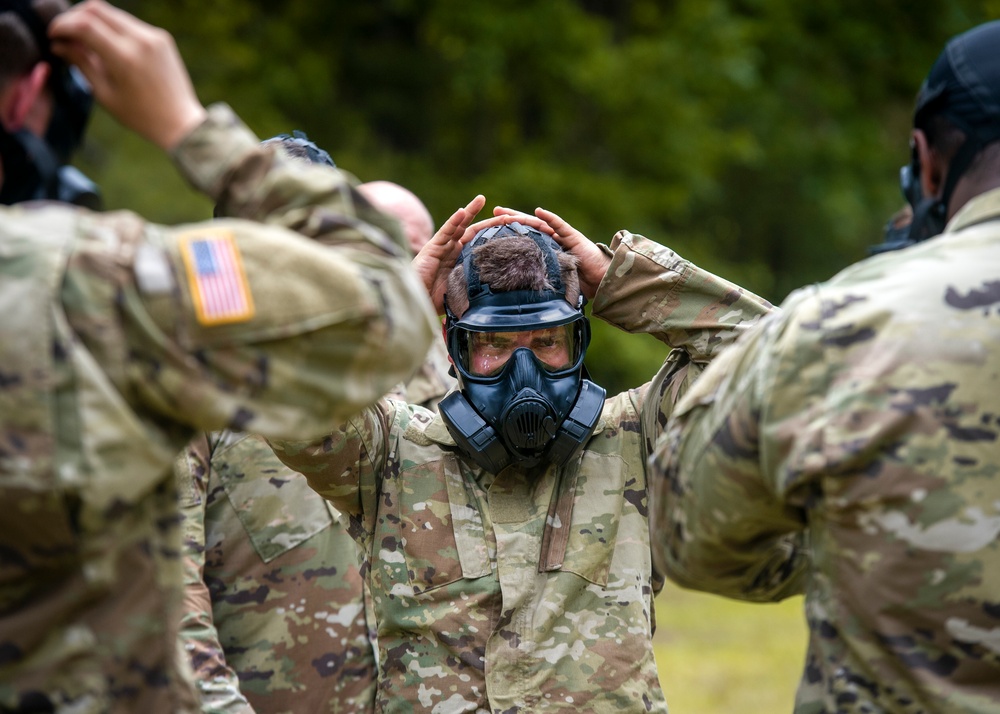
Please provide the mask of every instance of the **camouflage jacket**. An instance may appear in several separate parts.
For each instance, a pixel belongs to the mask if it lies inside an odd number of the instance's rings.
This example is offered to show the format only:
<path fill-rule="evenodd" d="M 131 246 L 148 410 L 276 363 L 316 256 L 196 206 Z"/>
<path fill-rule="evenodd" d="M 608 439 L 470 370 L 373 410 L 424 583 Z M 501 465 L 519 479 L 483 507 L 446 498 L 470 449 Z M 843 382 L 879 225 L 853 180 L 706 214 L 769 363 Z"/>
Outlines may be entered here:
<path fill-rule="evenodd" d="M 370 712 L 374 709 L 375 657 L 369 635 L 356 546 L 346 530 L 346 519 L 307 486 L 305 478 L 284 466 L 260 437 L 224 432 L 197 436 L 175 462 L 184 519 L 185 613 L 181 628 L 181 643 L 191 659 L 204 711 L 209 714 L 304 712 Z"/>
<path fill-rule="evenodd" d="M 229 213 L 262 221 L 230 219 L 170 228 L 153 225 L 126 211 L 96 214 L 62 205 L 38 203 L 0 209 L 0 501 L 0 710 L 174 713 L 195 710 L 195 690 L 178 657 L 177 632 L 181 596 L 180 527 L 172 470 L 175 456 L 197 429 L 247 428 L 277 437 L 327 431 L 337 419 L 355 413 L 412 371 L 426 352 L 434 319 L 423 287 L 410 272 L 402 238 L 385 218 L 355 199 L 350 177 L 331 169 L 301 165 L 274 155 L 221 104 L 181 143 L 175 157 L 183 173 Z"/>
<path fill-rule="evenodd" d="M 825 712 L 1000 712 L 1000 280 L 1000 190 L 971 200 L 939 238 L 854 265 L 824 285 L 803 289 L 789 298 L 784 309 L 719 357 L 677 408 L 676 422 L 657 451 L 654 492 L 652 516 L 659 560 L 669 575 L 688 586 L 737 597 L 780 596 L 804 590 L 811 641 L 795 710 L 801 714 Z"/>
<path fill-rule="evenodd" d="M 447 393 L 457 386 L 457 379 L 449 374 L 451 366 L 444 340 L 438 339 L 432 345 L 424 361 L 414 375 L 404 384 L 398 385 L 388 393 L 388 397 L 436 411 L 441 400 Z"/>
<path fill-rule="evenodd" d="M 462 456 L 439 416 L 420 408 L 385 399 L 319 443 L 274 443 L 279 458 L 308 477 L 310 485 L 351 517 L 351 532 L 362 546 L 377 620 L 380 669 L 377 700 L 382 711 L 495 712 L 553 710 L 600 712 L 666 711 L 652 651 L 654 581 L 648 535 L 645 474 L 647 456 L 676 396 L 735 333 L 767 311 L 767 303 L 696 267 L 654 242 L 624 232 L 615 237 L 613 260 L 594 300 L 594 314 L 630 332 L 648 332 L 674 348 L 653 382 L 608 400 L 595 432 L 577 458 L 565 467 L 528 473 L 516 465 L 490 475 Z"/>

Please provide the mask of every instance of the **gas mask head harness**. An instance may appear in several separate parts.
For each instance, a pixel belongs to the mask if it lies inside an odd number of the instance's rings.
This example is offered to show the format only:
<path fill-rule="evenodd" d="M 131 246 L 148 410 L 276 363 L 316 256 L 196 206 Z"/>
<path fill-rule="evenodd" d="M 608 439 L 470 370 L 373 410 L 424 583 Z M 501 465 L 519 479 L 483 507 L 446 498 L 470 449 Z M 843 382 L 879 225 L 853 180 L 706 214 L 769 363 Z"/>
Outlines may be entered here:
<path fill-rule="evenodd" d="M 588 380 L 583 362 L 590 339 L 590 325 L 583 312 L 585 300 L 581 295 L 575 306 L 567 302 L 557 255 L 562 249 L 549 236 L 517 223 L 483 229 L 464 247 L 460 258 L 468 286 L 469 308 L 458 318 L 445 302 L 447 347 L 461 382 L 461 389 L 448 395 L 439 405 L 441 416 L 460 449 L 487 472 L 496 473 L 513 463 L 528 468 L 544 463 L 564 465 L 576 455 L 593 432 L 603 409 L 605 390 Z M 494 291 L 482 281 L 472 253 L 477 247 L 513 236 L 526 236 L 536 243 L 544 256 L 546 275 L 551 289 Z"/>
<path fill-rule="evenodd" d="M 916 147 L 911 145 L 911 162 L 900 169 L 900 186 L 904 196 L 913 209 L 913 218 L 907 228 L 886 231 L 884 242 L 870 249 L 873 254 L 904 248 L 940 234 L 946 226 L 948 205 L 958 182 L 968 169 L 977 155 L 988 145 L 1000 139 L 1000 54 L 996 49 L 1000 44 L 1000 20 L 978 26 L 950 40 L 932 67 L 919 92 L 916 103 L 913 127 L 927 132 L 934 117 L 940 117 L 962 131 L 966 138 L 950 161 L 941 195 L 937 197 L 923 195 L 920 183 L 921 165 Z"/>
<path fill-rule="evenodd" d="M 78 170 L 68 164 L 72 153 L 81 143 L 93 102 L 89 86 L 76 68 L 68 65 L 52 53 L 45 25 L 28 0 L 0 0 L 0 13 L 14 12 L 30 32 L 41 55 L 40 60 L 49 63 L 51 70 L 48 85 L 54 98 L 52 116 L 44 139 L 23 128 L 12 132 L 0 125 L 0 154 L 3 164 L 3 184 L 0 188 L 0 203 L 8 205 L 24 201 L 42 199 L 56 200 L 97 209 L 101 202 L 98 187 Z"/>

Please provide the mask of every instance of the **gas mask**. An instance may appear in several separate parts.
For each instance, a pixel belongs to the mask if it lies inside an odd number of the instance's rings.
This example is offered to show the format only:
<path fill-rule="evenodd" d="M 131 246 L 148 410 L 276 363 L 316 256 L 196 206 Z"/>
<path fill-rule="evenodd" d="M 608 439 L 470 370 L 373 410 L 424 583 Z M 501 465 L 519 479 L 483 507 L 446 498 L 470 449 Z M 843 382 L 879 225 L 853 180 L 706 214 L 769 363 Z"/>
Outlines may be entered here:
<path fill-rule="evenodd" d="M 0 125 L 0 151 L 4 172 L 3 184 L 0 188 L 0 203 L 7 204 L 43 199 L 56 200 L 97 209 L 101 204 L 98 187 L 78 170 L 68 164 L 71 156 L 82 140 L 93 102 L 89 85 L 76 68 L 69 66 L 51 53 L 45 26 L 26 0 L 0 0 L 0 12 L 13 11 L 30 31 L 41 53 L 41 60 L 50 63 L 51 73 L 48 84 L 53 96 L 52 116 L 45 137 L 41 138 L 24 129 L 11 132 Z"/>
<path fill-rule="evenodd" d="M 544 463 L 564 465 L 576 455 L 593 432 L 604 406 L 605 390 L 587 379 L 583 361 L 590 339 L 590 325 L 583 312 L 584 298 L 575 305 L 567 303 L 555 252 L 562 251 L 553 240 L 532 229 L 515 223 L 483 230 L 463 248 L 462 260 L 468 285 L 469 308 L 458 319 L 446 305 L 446 335 L 448 350 L 461 382 L 461 389 L 448 395 L 439 405 L 441 416 L 460 449 L 483 469 L 495 474 L 512 463 L 528 468 Z M 545 259 L 550 290 L 514 290 L 495 293 L 481 282 L 471 254 L 475 247 L 511 236 L 528 236 L 539 246 Z"/>

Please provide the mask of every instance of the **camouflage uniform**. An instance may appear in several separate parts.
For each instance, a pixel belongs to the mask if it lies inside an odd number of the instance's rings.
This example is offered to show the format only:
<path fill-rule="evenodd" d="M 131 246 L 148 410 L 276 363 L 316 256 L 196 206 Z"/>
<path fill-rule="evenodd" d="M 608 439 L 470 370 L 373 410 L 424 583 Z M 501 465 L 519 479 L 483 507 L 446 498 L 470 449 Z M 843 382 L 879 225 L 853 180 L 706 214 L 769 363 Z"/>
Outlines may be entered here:
<path fill-rule="evenodd" d="M 371 712 L 374 706 L 375 658 L 368 631 L 356 546 L 346 530 L 346 519 L 307 486 L 305 479 L 283 465 L 260 437 L 224 432 L 196 437 L 176 463 L 184 516 L 186 596 L 181 638 L 194 668 L 204 712 Z"/>
<path fill-rule="evenodd" d="M 170 466 L 194 429 L 249 428 L 275 437 L 328 430 L 333 421 L 361 408 L 409 372 L 426 351 L 433 329 L 423 287 L 406 268 L 401 236 L 380 229 L 388 220 L 355 202 L 346 176 L 334 170 L 292 165 L 262 147 L 226 107 L 211 107 L 208 119 L 179 145 L 174 159 L 193 184 L 227 207 L 227 213 L 264 221 L 229 220 L 173 228 L 151 225 L 129 212 L 94 214 L 61 205 L 26 204 L 0 212 L 0 498 L 0 710 L 172 713 L 195 710 L 194 690 L 177 653 L 181 580 L 179 516 Z M 213 276 L 232 289 L 229 302 L 210 293 Z M 205 249 L 224 251 L 230 263 L 204 261 Z M 333 250 L 287 229 L 330 244 Z"/>
<path fill-rule="evenodd" d="M 444 340 L 438 339 L 432 345 L 424 361 L 418 370 L 405 385 L 399 385 L 387 394 L 391 398 L 417 405 L 436 411 L 441 400 L 446 394 L 457 386 L 457 379 L 449 374 L 451 366 Z"/>
<path fill-rule="evenodd" d="M 669 575 L 686 585 L 735 597 L 776 598 L 804 590 L 811 642 L 795 710 L 801 714 L 824 712 L 1000 712 L 1000 282 L 1000 190 L 970 200 L 940 238 L 854 265 L 824 285 L 803 289 L 788 299 L 785 309 L 723 354 L 676 408 L 676 421 L 657 451 L 654 488 L 652 516 L 658 557 Z"/>
<path fill-rule="evenodd" d="M 439 416 L 420 408 L 385 399 L 321 442 L 274 443 L 279 458 L 308 477 L 311 486 L 351 517 L 351 532 L 362 546 L 377 618 L 380 671 L 378 705 L 384 711 L 494 712 L 552 710 L 596 712 L 665 711 L 652 650 L 654 580 L 649 545 L 646 498 L 646 458 L 678 392 L 686 388 L 717 350 L 741 329 L 767 311 L 767 303 L 697 268 L 658 244 L 624 232 L 615 237 L 613 259 L 594 301 L 594 314 L 630 332 L 646 332 L 675 347 L 652 382 L 608 400 L 598 426 L 579 457 L 563 468 L 550 467 L 527 472 L 516 465 L 490 475 L 461 454 Z"/>
<path fill-rule="evenodd" d="M 358 570 L 358 551 L 346 528 L 346 518 L 311 489 L 303 478 L 283 465 L 260 438 L 228 432 L 196 435 L 176 463 L 184 520 L 185 611 L 180 641 L 190 657 L 205 714 L 255 713 L 300 711 L 369 712 L 374 709 L 375 683 L 374 616 Z M 389 393 L 402 400 L 408 393 L 418 405 L 432 410 L 457 381 L 448 375 L 448 356 L 443 341 L 436 340 L 415 376 Z"/>

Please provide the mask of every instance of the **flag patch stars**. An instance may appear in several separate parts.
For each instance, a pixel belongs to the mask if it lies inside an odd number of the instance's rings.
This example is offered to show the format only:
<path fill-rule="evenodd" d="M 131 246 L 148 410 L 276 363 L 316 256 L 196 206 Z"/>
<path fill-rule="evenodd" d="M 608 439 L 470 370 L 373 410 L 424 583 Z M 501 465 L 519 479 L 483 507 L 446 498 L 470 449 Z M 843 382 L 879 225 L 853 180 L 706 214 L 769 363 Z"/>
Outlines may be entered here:
<path fill-rule="evenodd" d="M 254 316 L 254 305 L 238 247 L 231 233 L 225 230 L 211 231 L 202 230 L 180 238 L 180 245 L 198 321 L 204 325 L 214 325 L 247 321 Z"/>

